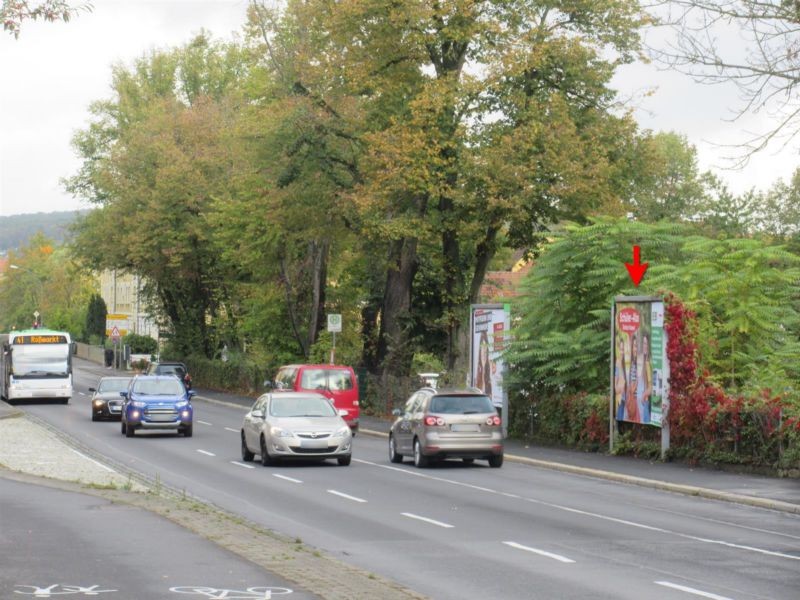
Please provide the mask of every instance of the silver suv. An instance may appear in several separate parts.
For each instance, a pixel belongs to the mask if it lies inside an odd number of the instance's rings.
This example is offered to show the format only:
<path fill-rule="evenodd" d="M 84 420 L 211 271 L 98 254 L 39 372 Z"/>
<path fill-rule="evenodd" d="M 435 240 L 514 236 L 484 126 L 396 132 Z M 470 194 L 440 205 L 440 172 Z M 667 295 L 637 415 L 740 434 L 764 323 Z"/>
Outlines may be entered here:
<path fill-rule="evenodd" d="M 404 409 L 394 409 L 393 414 L 397 417 L 391 427 L 389 441 L 389 456 L 392 463 L 402 463 L 404 456 L 413 456 L 415 467 L 426 467 L 434 460 L 449 458 L 462 458 L 467 464 L 477 459 L 486 459 L 493 468 L 501 468 L 503 461 L 503 442 L 500 418 L 489 397 L 477 389 L 443 389 L 423 388 L 412 395 L 406 403 Z"/>

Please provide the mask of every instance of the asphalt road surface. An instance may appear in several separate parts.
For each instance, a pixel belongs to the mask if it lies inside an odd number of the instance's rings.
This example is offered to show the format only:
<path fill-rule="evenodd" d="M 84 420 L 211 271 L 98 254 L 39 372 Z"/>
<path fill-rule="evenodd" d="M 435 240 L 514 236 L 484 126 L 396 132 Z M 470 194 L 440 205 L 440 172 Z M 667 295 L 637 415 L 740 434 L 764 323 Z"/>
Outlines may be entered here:
<path fill-rule="evenodd" d="M 97 451 L 177 488 L 184 489 L 278 532 L 297 537 L 341 559 L 393 579 L 419 592 L 441 600 L 496 599 L 634 599 L 797 600 L 800 596 L 800 516 L 668 493 L 506 462 L 502 469 L 489 469 L 481 460 L 470 466 L 455 462 L 424 470 L 389 463 L 385 439 L 360 435 L 355 439 L 353 465 L 341 468 L 334 462 L 261 467 L 258 463 L 242 464 L 239 452 L 239 432 L 244 410 L 195 400 L 194 437 L 189 439 L 168 433 L 139 433 L 133 438 L 124 438 L 117 423 L 91 423 L 87 387 L 94 385 L 103 368 L 76 368 L 75 393 L 70 405 L 30 405 L 21 407 L 71 434 Z"/>
<path fill-rule="evenodd" d="M 0 569 L 0 598 L 78 598 L 94 596 L 111 600 L 148 600 L 206 598 L 280 599 L 297 600 L 316 597 L 294 589 L 293 585 L 270 574 L 249 562 L 148 511 L 90 496 L 0 478 L 0 555 L 3 559 Z"/>

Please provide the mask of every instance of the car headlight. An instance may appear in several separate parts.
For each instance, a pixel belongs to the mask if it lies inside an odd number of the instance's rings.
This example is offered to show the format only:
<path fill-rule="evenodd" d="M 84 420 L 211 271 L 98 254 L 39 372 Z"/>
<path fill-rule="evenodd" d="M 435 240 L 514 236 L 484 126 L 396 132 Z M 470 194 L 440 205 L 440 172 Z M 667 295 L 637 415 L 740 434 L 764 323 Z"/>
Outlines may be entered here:
<path fill-rule="evenodd" d="M 141 401 L 132 401 L 131 404 L 133 407 L 140 408 L 144 408 L 147 406 L 145 402 Z"/>
<path fill-rule="evenodd" d="M 271 435 L 275 437 L 293 437 L 293 433 L 291 431 L 287 430 L 277 427 L 272 427 L 270 430 Z"/>
<path fill-rule="evenodd" d="M 183 401 L 181 402 L 176 403 L 176 407 L 177 409 L 181 409 L 189 405 L 187 401 Z"/>
<path fill-rule="evenodd" d="M 343 426 L 334 433 L 332 437 L 344 437 L 350 434 L 350 430 L 349 426 Z"/>

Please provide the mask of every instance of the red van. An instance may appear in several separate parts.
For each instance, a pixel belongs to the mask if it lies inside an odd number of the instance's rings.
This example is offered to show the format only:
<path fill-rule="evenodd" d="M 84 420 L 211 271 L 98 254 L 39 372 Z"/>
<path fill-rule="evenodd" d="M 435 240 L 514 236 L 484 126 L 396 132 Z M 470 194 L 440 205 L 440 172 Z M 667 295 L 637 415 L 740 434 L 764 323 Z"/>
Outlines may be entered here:
<path fill-rule="evenodd" d="M 336 409 L 348 411 L 343 417 L 354 433 L 358 430 L 359 422 L 359 392 L 356 378 L 353 367 L 321 364 L 311 365 L 302 364 L 282 366 L 275 375 L 274 391 L 312 391 L 317 392 L 331 399 Z"/>

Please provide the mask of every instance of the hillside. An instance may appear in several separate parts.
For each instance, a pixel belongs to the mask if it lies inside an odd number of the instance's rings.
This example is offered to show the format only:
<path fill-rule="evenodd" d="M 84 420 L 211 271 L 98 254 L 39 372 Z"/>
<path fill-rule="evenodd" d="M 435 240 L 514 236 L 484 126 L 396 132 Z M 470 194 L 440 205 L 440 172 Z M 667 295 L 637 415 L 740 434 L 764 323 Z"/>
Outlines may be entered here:
<path fill-rule="evenodd" d="M 58 243 L 62 242 L 68 235 L 68 229 L 78 216 L 87 211 L 62 211 L 58 212 L 27 214 L 6 216 L 0 216 L 0 254 L 24 245 L 33 235 L 40 231 L 46 236 Z"/>

